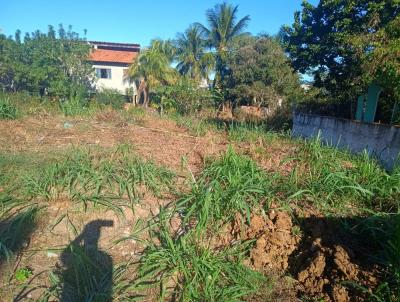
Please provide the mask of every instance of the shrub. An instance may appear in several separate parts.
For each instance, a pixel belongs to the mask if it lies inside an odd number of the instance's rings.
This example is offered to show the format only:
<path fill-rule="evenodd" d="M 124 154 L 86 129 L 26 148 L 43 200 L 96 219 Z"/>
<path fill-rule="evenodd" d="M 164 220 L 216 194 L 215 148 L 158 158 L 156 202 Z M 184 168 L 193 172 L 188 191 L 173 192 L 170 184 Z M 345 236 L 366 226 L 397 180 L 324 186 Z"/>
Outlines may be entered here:
<path fill-rule="evenodd" d="M 200 111 L 201 109 L 212 106 L 212 101 L 211 94 L 209 90 L 197 87 L 196 83 L 188 80 L 183 80 L 172 86 L 162 86 L 157 89 L 155 93 L 154 99 L 157 105 L 160 109 L 160 111 L 165 111 L 167 112 L 173 109 L 182 114 L 188 114 Z"/>
<path fill-rule="evenodd" d="M 0 119 L 16 119 L 17 117 L 17 109 L 15 105 L 9 100 L 9 98 L 2 97 L 1 99 L 0 97 Z"/>
<path fill-rule="evenodd" d="M 118 90 L 114 89 L 103 89 L 95 94 L 94 99 L 95 102 L 100 103 L 98 104 L 110 105 L 115 109 L 120 109 L 126 101 L 126 97 L 119 92 Z"/>

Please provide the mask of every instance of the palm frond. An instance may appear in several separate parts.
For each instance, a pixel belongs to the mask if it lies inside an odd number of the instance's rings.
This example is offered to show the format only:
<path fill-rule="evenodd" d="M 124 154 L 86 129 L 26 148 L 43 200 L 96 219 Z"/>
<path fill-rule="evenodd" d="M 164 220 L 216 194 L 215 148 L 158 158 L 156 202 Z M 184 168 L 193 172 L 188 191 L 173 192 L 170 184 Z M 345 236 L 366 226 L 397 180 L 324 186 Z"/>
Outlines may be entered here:
<path fill-rule="evenodd" d="M 246 16 L 240 20 L 239 21 L 233 28 L 231 32 L 231 37 L 234 37 L 239 35 L 242 34 L 246 27 L 247 27 L 250 20 L 250 16 L 246 15 L 248 16 Z"/>

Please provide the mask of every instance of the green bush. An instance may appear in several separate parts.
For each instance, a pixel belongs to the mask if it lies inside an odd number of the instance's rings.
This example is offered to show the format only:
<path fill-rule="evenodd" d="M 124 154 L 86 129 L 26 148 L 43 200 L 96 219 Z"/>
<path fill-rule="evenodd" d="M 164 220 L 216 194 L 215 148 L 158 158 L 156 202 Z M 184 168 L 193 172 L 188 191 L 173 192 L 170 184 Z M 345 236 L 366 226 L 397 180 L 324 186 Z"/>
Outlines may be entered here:
<path fill-rule="evenodd" d="M 126 97 L 119 92 L 118 90 L 114 89 L 103 89 L 95 94 L 94 97 L 94 101 L 100 104 L 109 105 L 110 105 L 115 109 L 120 109 L 126 101 Z"/>
<path fill-rule="evenodd" d="M 17 109 L 15 105 L 9 100 L 9 98 L 2 97 L 1 99 L 0 97 L 0 119 L 16 119 L 17 117 Z"/>
<path fill-rule="evenodd" d="M 153 98 L 153 99 L 159 108 L 161 112 L 169 112 L 172 110 L 174 110 L 181 114 L 188 114 L 197 112 L 204 108 L 210 107 L 213 104 L 211 94 L 209 90 L 203 88 L 199 88 L 196 83 L 188 80 L 183 80 L 172 86 L 162 86 L 157 89 Z"/>

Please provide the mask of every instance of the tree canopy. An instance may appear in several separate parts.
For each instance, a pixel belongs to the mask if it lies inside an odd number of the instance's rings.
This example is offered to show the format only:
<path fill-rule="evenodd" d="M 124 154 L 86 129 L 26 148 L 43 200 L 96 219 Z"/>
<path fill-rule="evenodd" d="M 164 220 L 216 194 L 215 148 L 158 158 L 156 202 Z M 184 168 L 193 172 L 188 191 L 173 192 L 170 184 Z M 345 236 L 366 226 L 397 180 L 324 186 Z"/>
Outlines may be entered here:
<path fill-rule="evenodd" d="M 362 93 L 370 83 L 378 77 L 380 68 L 371 69 L 369 62 L 379 67 L 381 61 L 386 61 L 384 53 L 395 57 L 398 52 L 398 43 L 388 42 L 389 36 L 384 28 L 396 28 L 395 18 L 400 14 L 400 1 L 392 0 L 360 0 L 352 1 L 330 0 L 322 0 L 315 7 L 305 0 L 302 5 L 302 12 L 295 12 L 295 19 L 292 26 L 284 26 L 281 30 L 280 36 L 292 61 L 292 65 L 298 72 L 311 74 L 314 79 L 314 86 L 326 89 L 331 99 L 337 102 L 347 102 L 354 101 L 358 94 Z M 357 41 L 356 37 L 364 37 Z M 378 37 L 386 36 L 383 40 Z M 382 45 L 386 50 L 382 51 Z M 393 34 L 396 31 L 390 30 Z"/>
<path fill-rule="evenodd" d="M 206 51 L 206 42 L 203 38 L 202 29 L 198 24 L 193 24 L 183 33 L 179 33 L 175 41 L 177 66 L 176 67 L 179 72 L 183 75 L 187 75 L 194 80 L 208 79 L 209 74 L 214 66 L 214 57 L 212 53 Z"/>
<path fill-rule="evenodd" d="M 294 101 L 300 92 L 300 88 L 299 77 L 290 66 L 290 62 L 279 43 L 276 39 L 268 37 L 246 37 L 244 43 L 236 42 L 238 47 L 229 54 L 227 62 L 229 67 L 228 77 L 226 75 L 226 86 L 228 90 L 229 98 L 234 102 L 253 105 L 275 107 L 279 99 L 282 101 Z"/>
<path fill-rule="evenodd" d="M 237 37 L 244 33 L 250 20 L 250 16 L 246 15 L 246 16 L 238 20 L 238 6 L 234 6 L 225 2 L 215 5 L 214 8 L 207 10 L 206 14 L 208 27 L 202 24 L 197 23 L 199 27 L 203 29 L 203 34 L 209 46 L 210 46 L 216 49 L 216 54 L 215 79 L 214 86 L 218 86 L 223 79 L 227 70 L 226 61 L 227 55 L 232 42 Z"/>
<path fill-rule="evenodd" d="M 61 97 L 67 97 L 77 94 L 86 93 L 91 90 L 92 76 L 92 68 L 87 59 L 90 51 L 90 47 L 70 26 L 67 31 L 60 25 L 57 33 L 51 25 L 46 33 L 36 31 L 31 34 L 27 33 L 21 42 L 21 32 L 17 30 L 14 39 L 0 34 L 0 84 L 3 90 L 10 91 L 26 91 L 43 95 L 45 93 Z"/>
<path fill-rule="evenodd" d="M 150 89 L 155 88 L 157 85 L 162 84 L 167 85 L 172 83 L 176 77 L 176 71 L 171 67 L 171 63 L 174 57 L 175 51 L 173 46 L 170 41 L 153 40 L 149 48 L 143 50 L 134 63 L 130 66 L 129 75 L 133 80 L 139 81 L 138 90 L 139 97 L 143 96 L 143 104 L 148 107 L 150 100 Z"/>

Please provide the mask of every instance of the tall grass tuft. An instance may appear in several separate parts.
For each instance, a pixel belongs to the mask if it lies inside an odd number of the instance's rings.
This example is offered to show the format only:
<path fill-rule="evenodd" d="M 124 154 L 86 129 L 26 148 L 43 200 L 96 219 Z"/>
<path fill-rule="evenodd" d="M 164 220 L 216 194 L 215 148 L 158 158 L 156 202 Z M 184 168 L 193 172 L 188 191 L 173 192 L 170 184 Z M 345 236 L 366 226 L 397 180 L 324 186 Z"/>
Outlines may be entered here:
<path fill-rule="evenodd" d="M 232 221 L 237 213 L 244 215 L 249 221 L 251 212 L 262 207 L 263 203 L 268 200 L 270 186 L 272 181 L 252 160 L 245 156 L 237 154 L 232 148 L 229 148 L 225 155 L 221 158 L 207 165 L 197 182 L 193 184 L 191 191 L 177 202 L 177 206 L 182 209 L 185 221 L 188 222 L 193 219 L 197 220 L 197 226 L 200 231 L 208 227 L 207 226 L 219 221 L 224 222 Z"/>
<path fill-rule="evenodd" d="M 76 116 L 83 115 L 87 113 L 88 113 L 88 104 L 86 100 L 79 96 L 71 96 L 69 99 L 60 101 L 60 108 L 62 112 L 65 116 Z"/>
<path fill-rule="evenodd" d="M 15 253 L 24 248 L 30 235 L 33 231 L 36 225 L 36 219 L 40 208 L 38 206 L 17 200 L 9 196 L 0 197 L 0 265 L 5 261 L 9 261 Z"/>
<path fill-rule="evenodd" d="M 139 293 L 149 288 L 159 289 L 158 297 L 161 302 L 172 298 L 175 301 L 242 301 L 244 297 L 257 291 L 265 279 L 262 275 L 241 264 L 247 249 L 242 244 L 215 251 L 204 242 L 198 242 L 191 232 L 178 238 L 173 238 L 164 225 L 155 235 L 159 244 L 150 241 L 140 261 L 138 272 L 138 277 L 134 284 Z"/>
<path fill-rule="evenodd" d="M 1 97 L 0 100 L 0 119 L 16 119 L 17 117 L 17 107 L 11 102 L 9 98 L 5 97 Z"/>
<path fill-rule="evenodd" d="M 27 175 L 24 179 L 24 190 L 26 195 L 32 198 L 42 198 L 49 201 L 66 198 L 82 205 L 85 211 L 90 204 L 95 207 L 99 205 L 121 213 L 121 207 L 127 199 L 131 203 L 139 200 L 141 196 L 140 186 L 144 186 L 158 197 L 172 186 L 173 178 L 173 173 L 165 168 L 160 167 L 149 161 L 144 161 L 136 155 L 124 154 L 123 149 L 107 156 L 97 156 L 89 150 L 77 149 L 65 159 L 45 166 L 40 172 Z"/>
<path fill-rule="evenodd" d="M 315 140 L 302 143 L 298 158 L 292 159 L 298 163 L 287 177 L 281 178 L 274 191 L 283 192 L 286 199 L 305 199 L 311 201 L 325 209 L 344 210 L 343 206 L 354 206 L 358 209 L 381 211 L 398 211 L 400 204 L 400 175 L 397 169 L 390 174 L 380 167 L 376 160 L 365 153 L 361 155 L 351 155 L 350 153 L 322 145 L 319 135 Z"/>
<path fill-rule="evenodd" d="M 71 245 L 67 247 L 68 255 L 68 269 L 62 268 L 54 271 L 49 274 L 49 280 L 50 286 L 46 288 L 37 300 L 38 302 L 61 301 L 97 301 L 101 302 L 114 301 L 137 301 L 132 288 L 133 287 L 128 277 L 129 268 L 129 264 L 125 263 L 120 263 L 114 267 L 103 262 L 108 258 L 103 255 L 94 253 L 78 245 Z"/>

